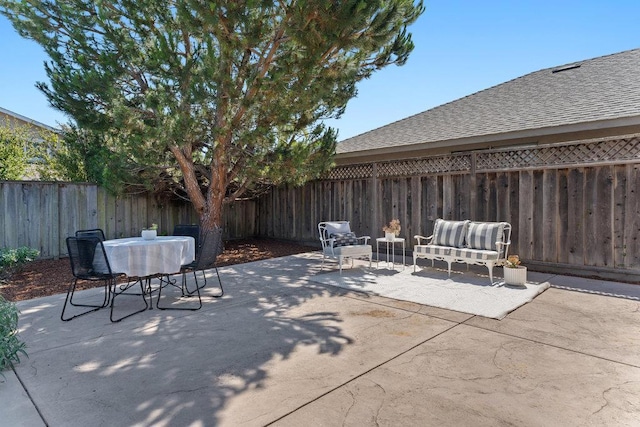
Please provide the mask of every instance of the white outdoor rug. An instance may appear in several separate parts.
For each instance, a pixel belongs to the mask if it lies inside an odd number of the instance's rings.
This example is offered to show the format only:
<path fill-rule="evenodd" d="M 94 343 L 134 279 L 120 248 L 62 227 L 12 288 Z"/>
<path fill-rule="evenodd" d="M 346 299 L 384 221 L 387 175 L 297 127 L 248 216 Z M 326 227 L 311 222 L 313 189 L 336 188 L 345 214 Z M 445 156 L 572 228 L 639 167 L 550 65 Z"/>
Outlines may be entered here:
<path fill-rule="evenodd" d="M 530 301 L 549 287 L 549 283 L 527 283 L 525 287 L 515 287 L 507 286 L 494 276 L 495 286 L 490 286 L 488 275 L 479 275 L 472 273 L 453 272 L 450 279 L 445 271 L 429 268 L 413 272 L 413 267 L 406 267 L 404 271 L 400 270 L 357 268 L 343 270 L 342 276 L 336 271 L 317 275 L 310 277 L 311 281 L 390 298 L 412 302 L 501 320 L 510 312 Z"/>

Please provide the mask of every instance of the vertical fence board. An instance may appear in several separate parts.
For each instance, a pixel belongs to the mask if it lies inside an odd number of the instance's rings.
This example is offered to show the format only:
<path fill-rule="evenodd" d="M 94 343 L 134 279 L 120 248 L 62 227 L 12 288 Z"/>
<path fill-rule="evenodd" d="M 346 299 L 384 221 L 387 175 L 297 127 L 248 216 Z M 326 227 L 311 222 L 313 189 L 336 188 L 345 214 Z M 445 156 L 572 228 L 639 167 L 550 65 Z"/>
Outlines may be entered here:
<path fill-rule="evenodd" d="M 510 172 L 508 175 L 509 189 L 509 212 L 507 221 L 512 225 L 511 241 L 511 245 L 509 249 L 510 253 L 518 253 L 519 241 L 519 234 L 520 226 L 519 222 L 520 212 L 520 199 L 521 195 L 520 192 L 519 173 L 515 172 Z"/>
<path fill-rule="evenodd" d="M 585 232 L 587 211 L 585 204 L 585 172 L 583 168 L 576 168 L 569 171 L 567 178 L 567 209 L 569 213 L 567 231 L 568 263 L 572 264 L 581 265 L 585 264 Z"/>
<path fill-rule="evenodd" d="M 489 180 L 487 174 L 481 174 L 476 176 L 477 194 L 476 201 L 477 205 L 476 210 L 476 221 L 486 221 L 489 216 Z"/>
<path fill-rule="evenodd" d="M 613 166 L 614 175 L 612 208 L 613 220 L 613 266 L 623 269 L 626 265 L 624 243 L 625 245 L 625 237 L 626 211 L 625 207 L 627 192 L 627 182 L 628 174 L 626 165 Z"/>
<path fill-rule="evenodd" d="M 613 166 L 606 166 L 597 169 L 597 174 L 595 186 L 597 190 L 596 220 L 602 226 L 598 230 L 598 234 L 601 239 L 601 244 L 600 249 L 601 255 L 601 264 L 598 266 L 610 267 L 614 267 L 614 262 L 613 258 L 614 250 L 614 219 L 613 214 L 614 210 L 613 205 L 614 197 L 614 175 Z"/>
<path fill-rule="evenodd" d="M 533 244 L 533 200 L 534 186 L 533 179 L 533 175 L 531 171 L 521 171 L 519 178 L 519 184 L 520 204 L 518 224 L 519 224 L 518 237 L 518 245 L 517 250 L 521 258 L 525 259 L 534 259 Z"/>
<path fill-rule="evenodd" d="M 496 214 L 495 221 L 500 221 L 511 222 L 509 213 L 510 209 L 509 176 L 506 172 L 503 172 L 496 175 Z"/>
<path fill-rule="evenodd" d="M 542 172 L 542 183 L 541 194 L 543 199 L 541 204 L 542 208 L 542 217 L 539 219 L 542 224 L 541 240 L 542 246 L 542 260 L 546 262 L 557 262 L 557 256 L 558 250 L 557 246 L 558 242 L 557 230 L 558 218 L 557 212 L 558 208 L 557 191 L 557 176 L 555 170 L 547 170 Z"/>
<path fill-rule="evenodd" d="M 558 236 L 558 247 L 557 262 L 565 264 L 569 262 L 569 254 L 571 249 L 569 246 L 569 217 L 574 213 L 570 213 L 569 208 L 569 195 L 568 172 L 567 170 L 560 170 L 558 173 L 558 200 L 557 198 L 558 214 L 557 230 Z"/>
<path fill-rule="evenodd" d="M 544 240 L 543 236 L 544 230 L 544 213 L 543 209 L 544 201 L 544 190 L 543 177 L 544 171 L 537 171 L 532 171 L 532 205 L 531 212 L 532 216 L 531 227 L 532 244 L 530 256 L 530 259 L 542 260 L 544 257 Z"/>
<path fill-rule="evenodd" d="M 410 180 L 412 200 L 410 212 L 410 227 L 407 234 L 407 246 L 414 244 L 413 235 L 421 235 L 423 232 L 421 228 L 422 219 L 423 215 L 422 210 L 422 195 L 420 178 L 413 176 Z"/>
<path fill-rule="evenodd" d="M 454 196 L 454 190 L 451 175 L 445 175 L 441 177 L 441 187 L 442 204 L 443 218 L 450 219 L 454 219 L 454 208 L 453 204 Z"/>
<path fill-rule="evenodd" d="M 486 221 L 496 221 L 498 216 L 497 195 L 497 177 L 495 173 L 490 173 L 492 174 L 488 174 L 488 183 L 487 206 L 487 210 Z"/>
<path fill-rule="evenodd" d="M 424 179 L 423 189 L 424 187 L 423 200 L 425 204 L 424 211 L 424 227 L 422 234 L 426 236 L 431 234 L 436 219 L 442 216 L 440 209 L 439 211 L 440 204 L 438 180 L 437 177 L 431 176 Z"/>
<path fill-rule="evenodd" d="M 626 198 L 625 209 L 627 213 L 625 217 L 625 229 L 623 245 L 625 258 L 625 267 L 636 267 L 640 265 L 640 196 L 640 165 L 627 165 L 627 175 Z"/>
<path fill-rule="evenodd" d="M 602 260 L 599 254 L 599 250 L 595 247 L 601 244 L 596 237 L 598 233 L 599 224 L 597 223 L 596 216 L 597 190 L 594 185 L 597 174 L 595 168 L 585 168 L 585 188 L 584 205 L 585 213 L 584 242 L 587 249 L 584 254 L 585 262 L 589 265 L 601 265 Z"/>

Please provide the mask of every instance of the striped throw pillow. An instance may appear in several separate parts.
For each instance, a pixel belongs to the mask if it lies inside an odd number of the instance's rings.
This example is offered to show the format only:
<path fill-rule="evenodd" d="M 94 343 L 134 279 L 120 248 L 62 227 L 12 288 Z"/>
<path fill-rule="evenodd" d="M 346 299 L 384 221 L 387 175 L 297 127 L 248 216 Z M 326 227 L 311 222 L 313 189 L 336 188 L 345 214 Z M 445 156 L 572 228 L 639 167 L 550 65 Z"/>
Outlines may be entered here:
<path fill-rule="evenodd" d="M 448 221 L 440 219 L 437 219 L 434 227 L 434 236 L 432 244 L 443 246 L 458 247 L 463 247 L 465 235 L 469 221 Z"/>
<path fill-rule="evenodd" d="M 355 233 L 349 232 L 347 233 L 333 233 L 330 237 L 335 239 L 333 247 L 356 245 L 358 244 L 358 240 Z"/>
<path fill-rule="evenodd" d="M 475 249 L 490 250 L 497 251 L 498 249 L 496 243 L 498 241 L 503 242 L 503 237 L 504 223 L 493 223 L 471 222 L 469 223 L 467 232 L 466 241 L 467 247 Z"/>

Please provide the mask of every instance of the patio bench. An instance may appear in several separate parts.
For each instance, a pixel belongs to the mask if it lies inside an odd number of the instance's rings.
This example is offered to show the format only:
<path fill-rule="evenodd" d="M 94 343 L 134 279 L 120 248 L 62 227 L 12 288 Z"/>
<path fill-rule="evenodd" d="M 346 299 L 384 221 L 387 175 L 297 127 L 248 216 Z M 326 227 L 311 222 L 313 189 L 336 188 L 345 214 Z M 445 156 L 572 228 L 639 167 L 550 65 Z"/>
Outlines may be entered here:
<path fill-rule="evenodd" d="M 447 262 L 449 277 L 451 273 L 451 266 L 452 262 L 487 266 L 490 280 L 493 284 L 492 270 L 495 265 L 504 265 L 507 258 L 511 234 L 511 225 L 506 222 L 478 222 L 466 220 L 462 221 L 451 221 L 438 219 L 435 221 L 433 234 L 426 237 L 418 235 L 413 237 L 418 241 L 413 250 L 414 272 L 416 268 L 416 262 L 418 258 L 432 259 L 432 265 L 435 259 Z"/>

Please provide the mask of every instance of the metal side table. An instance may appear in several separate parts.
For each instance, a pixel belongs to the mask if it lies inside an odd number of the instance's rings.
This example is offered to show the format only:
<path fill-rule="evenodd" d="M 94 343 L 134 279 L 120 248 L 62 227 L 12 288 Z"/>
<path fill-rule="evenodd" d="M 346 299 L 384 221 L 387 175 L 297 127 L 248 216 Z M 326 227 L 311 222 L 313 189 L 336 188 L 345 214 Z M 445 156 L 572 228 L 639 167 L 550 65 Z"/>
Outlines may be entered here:
<path fill-rule="evenodd" d="M 389 262 L 390 248 L 391 250 L 391 265 L 393 270 L 395 267 L 395 257 L 394 244 L 398 243 L 402 243 L 402 266 L 404 271 L 405 265 L 404 261 L 405 257 L 405 239 L 396 237 L 392 240 L 387 240 L 387 238 L 385 237 L 375 239 L 376 241 L 377 263 L 376 267 L 379 268 L 379 247 L 380 243 L 386 243 L 387 267 Z"/>

